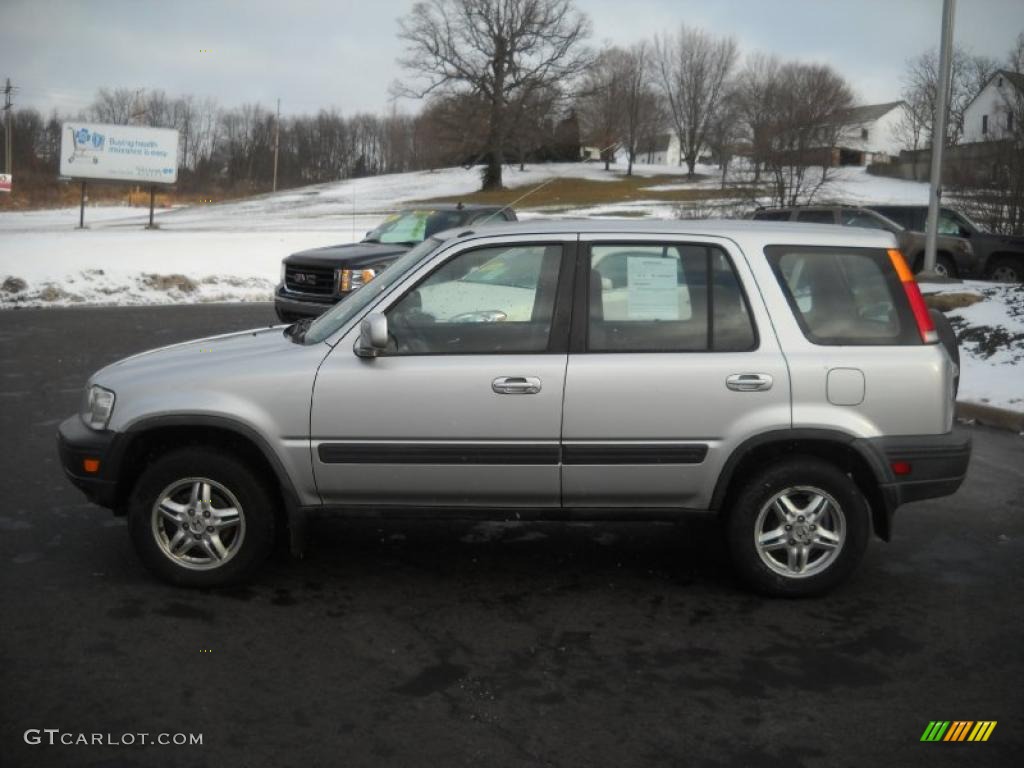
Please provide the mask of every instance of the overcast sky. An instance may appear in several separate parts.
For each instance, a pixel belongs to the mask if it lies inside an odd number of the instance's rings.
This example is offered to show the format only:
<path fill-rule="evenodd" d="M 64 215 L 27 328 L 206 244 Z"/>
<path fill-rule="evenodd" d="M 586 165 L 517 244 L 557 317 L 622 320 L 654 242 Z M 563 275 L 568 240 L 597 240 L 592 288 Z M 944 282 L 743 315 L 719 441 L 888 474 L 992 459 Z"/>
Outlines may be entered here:
<path fill-rule="evenodd" d="M 188 93 L 216 98 L 223 107 L 257 101 L 270 108 L 280 96 L 284 113 L 301 113 L 334 106 L 345 113 L 388 109 L 387 86 L 402 73 L 395 61 L 403 49 L 396 37 L 397 20 L 413 6 L 412 0 L 165 0 L 0 0 L 0 77 L 9 77 L 19 89 L 15 105 L 71 113 L 87 107 L 98 87 L 160 88 L 172 95 Z M 850 80 L 862 104 L 898 99 L 905 59 L 937 45 L 943 0 L 579 0 L 576 5 L 591 16 L 594 29 L 593 43 L 629 44 L 684 22 L 737 38 L 742 52 L 762 51 L 830 64 Z M 1024 30 L 1024 0 L 959 0 L 954 39 L 973 52 L 1004 59 L 1016 35 Z M 405 111 L 416 110 L 416 103 L 406 102 Z"/>

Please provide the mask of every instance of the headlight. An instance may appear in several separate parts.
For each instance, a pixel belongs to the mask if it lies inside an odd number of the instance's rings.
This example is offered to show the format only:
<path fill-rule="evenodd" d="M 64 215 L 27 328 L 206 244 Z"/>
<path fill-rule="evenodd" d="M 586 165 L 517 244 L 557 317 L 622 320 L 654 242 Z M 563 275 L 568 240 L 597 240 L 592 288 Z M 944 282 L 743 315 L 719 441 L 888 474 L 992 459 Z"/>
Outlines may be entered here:
<path fill-rule="evenodd" d="M 115 404 L 115 393 L 97 385 L 92 385 L 87 392 L 86 402 L 82 417 L 87 426 L 95 430 L 105 430 L 108 424 Z"/>
<path fill-rule="evenodd" d="M 348 292 L 356 289 L 364 285 L 372 280 L 380 270 L 373 268 L 355 270 L 345 269 L 339 270 L 338 279 L 338 285 L 340 292 Z"/>

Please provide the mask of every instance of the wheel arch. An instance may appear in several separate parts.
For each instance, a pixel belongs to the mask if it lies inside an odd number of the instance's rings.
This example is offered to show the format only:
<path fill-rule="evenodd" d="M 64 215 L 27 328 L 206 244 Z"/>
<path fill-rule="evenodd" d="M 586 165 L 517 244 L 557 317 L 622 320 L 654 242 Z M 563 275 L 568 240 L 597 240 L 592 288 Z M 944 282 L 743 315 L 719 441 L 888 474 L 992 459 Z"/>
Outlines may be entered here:
<path fill-rule="evenodd" d="M 129 495 L 142 471 L 153 459 L 172 449 L 189 445 L 201 445 L 221 448 L 241 458 L 263 476 L 270 478 L 277 497 L 280 521 L 293 530 L 300 506 L 295 488 L 282 463 L 263 436 L 250 426 L 226 417 L 198 415 L 172 415 L 145 419 L 135 423 L 117 440 L 116 453 L 117 473 L 114 512 L 120 515 L 125 514 Z"/>
<path fill-rule="evenodd" d="M 890 541 L 893 508 L 881 487 L 890 480 L 885 462 L 851 435 L 838 431 L 822 429 L 793 429 L 773 431 L 754 436 L 738 446 L 727 460 L 719 476 L 712 496 L 711 510 L 721 513 L 728 510 L 731 501 L 738 490 L 739 482 L 753 468 L 788 457 L 799 455 L 811 455 L 829 462 L 850 475 L 869 504 L 873 528 L 876 535 L 885 541 Z"/>

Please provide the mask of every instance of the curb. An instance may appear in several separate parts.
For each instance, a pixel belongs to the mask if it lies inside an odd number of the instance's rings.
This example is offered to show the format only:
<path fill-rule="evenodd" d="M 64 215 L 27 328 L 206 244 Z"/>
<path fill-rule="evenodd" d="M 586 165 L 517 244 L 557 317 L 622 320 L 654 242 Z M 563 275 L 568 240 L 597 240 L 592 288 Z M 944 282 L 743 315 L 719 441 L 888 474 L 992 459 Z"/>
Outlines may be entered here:
<path fill-rule="evenodd" d="M 1024 413 L 981 404 L 958 401 L 955 410 L 955 414 L 958 419 L 969 420 L 982 425 L 1013 431 L 1019 433 L 1024 433 Z"/>

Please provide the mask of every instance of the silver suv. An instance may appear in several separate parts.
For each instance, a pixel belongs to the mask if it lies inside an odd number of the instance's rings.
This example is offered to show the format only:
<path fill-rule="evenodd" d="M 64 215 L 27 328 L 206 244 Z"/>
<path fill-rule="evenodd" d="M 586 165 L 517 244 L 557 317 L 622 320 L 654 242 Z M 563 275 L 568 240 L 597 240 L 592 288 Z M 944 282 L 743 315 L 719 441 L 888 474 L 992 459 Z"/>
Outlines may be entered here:
<path fill-rule="evenodd" d="M 140 558 L 159 576 L 178 585 L 215 586 L 251 576 L 284 528 L 298 548 L 308 513 L 464 515 L 544 519 L 648 519 L 709 510 L 720 515 L 737 570 L 752 588 L 775 595 L 821 594 L 847 577 L 861 559 L 872 531 L 887 541 L 894 511 L 902 503 L 953 494 L 967 473 L 971 439 L 953 428 L 956 364 L 939 339 L 919 291 L 890 233 L 839 227 L 730 221 L 651 223 L 561 221 L 526 223 L 438 234 L 402 256 L 383 274 L 315 320 L 189 342 L 137 355 L 102 369 L 89 380 L 81 412 L 61 424 L 58 439 L 64 470 L 90 499 L 127 517 Z M 367 401 L 387 403 L 386 410 L 365 408 Z"/>

